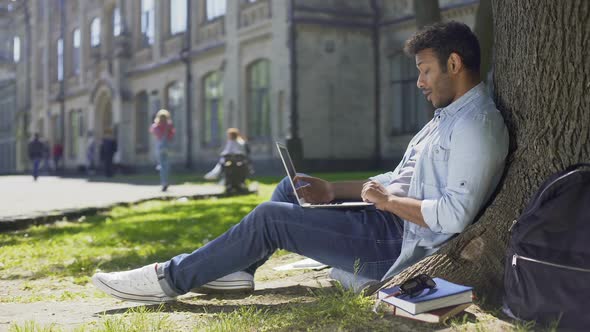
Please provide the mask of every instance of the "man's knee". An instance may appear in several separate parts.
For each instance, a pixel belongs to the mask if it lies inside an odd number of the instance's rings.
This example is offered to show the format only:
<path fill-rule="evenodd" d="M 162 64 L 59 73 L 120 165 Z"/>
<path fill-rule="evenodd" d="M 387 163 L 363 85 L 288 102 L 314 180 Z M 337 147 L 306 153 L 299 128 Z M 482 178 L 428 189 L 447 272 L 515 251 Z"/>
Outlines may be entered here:
<path fill-rule="evenodd" d="M 278 220 L 287 220 L 292 219 L 296 217 L 296 212 L 294 211 L 293 204 L 288 203 L 271 201 L 267 201 L 262 203 L 255 208 L 250 214 L 246 220 L 253 225 L 257 225 L 254 227 L 259 227 Z"/>
<path fill-rule="evenodd" d="M 260 217 L 265 217 L 274 215 L 278 213 L 282 213 L 283 212 L 285 208 L 284 204 L 282 204 L 279 202 L 269 201 L 259 204 L 253 211 L 254 214 Z"/>
<path fill-rule="evenodd" d="M 285 189 L 287 185 L 288 186 L 291 186 L 291 182 L 288 176 L 285 176 L 279 183 L 277 186 L 277 189 Z"/>

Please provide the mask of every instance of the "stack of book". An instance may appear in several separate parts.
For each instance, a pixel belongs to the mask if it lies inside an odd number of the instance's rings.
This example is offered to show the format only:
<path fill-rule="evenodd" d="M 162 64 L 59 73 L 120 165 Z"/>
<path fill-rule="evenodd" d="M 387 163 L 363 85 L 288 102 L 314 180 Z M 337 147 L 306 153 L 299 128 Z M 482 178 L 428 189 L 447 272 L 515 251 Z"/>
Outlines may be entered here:
<path fill-rule="evenodd" d="M 378 299 L 393 306 L 393 314 L 397 316 L 401 316 L 421 321 L 436 323 L 442 323 L 448 318 L 458 314 L 471 305 L 472 301 L 472 287 L 464 286 L 452 283 L 440 278 L 433 278 L 437 286 L 433 289 L 427 289 L 418 295 L 411 297 L 407 295 L 388 296 L 399 292 L 399 287 L 395 287 L 383 289 L 378 292 Z"/>

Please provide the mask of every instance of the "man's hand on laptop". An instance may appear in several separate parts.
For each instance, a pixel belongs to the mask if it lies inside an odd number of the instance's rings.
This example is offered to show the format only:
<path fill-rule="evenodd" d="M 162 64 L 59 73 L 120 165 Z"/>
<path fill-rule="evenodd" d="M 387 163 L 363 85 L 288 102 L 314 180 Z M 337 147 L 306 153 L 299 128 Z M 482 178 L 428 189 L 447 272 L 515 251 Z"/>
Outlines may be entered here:
<path fill-rule="evenodd" d="M 388 200 L 389 194 L 384 186 L 378 182 L 374 181 L 369 181 L 363 184 L 363 188 L 361 192 L 361 198 L 366 202 L 370 202 L 375 204 L 376 208 L 380 209 L 384 209 L 384 205 Z"/>
<path fill-rule="evenodd" d="M 305 202 L 313 204 L 328 203 L 334 200 L 335 196 L 333 188 L 331 183 L 322 179 L 314 177 L 299 175 L 294 177 L 294 182 L 297 188 L 297 193 Z"/>

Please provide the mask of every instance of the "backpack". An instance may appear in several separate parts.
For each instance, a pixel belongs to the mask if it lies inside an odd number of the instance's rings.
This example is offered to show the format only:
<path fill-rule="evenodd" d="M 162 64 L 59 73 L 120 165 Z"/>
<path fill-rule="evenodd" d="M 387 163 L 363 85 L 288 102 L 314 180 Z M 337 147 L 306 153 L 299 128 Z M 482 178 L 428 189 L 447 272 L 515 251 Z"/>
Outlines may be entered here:
<path fill-rule="evenodd" d="M 590 329 L 590 260 L 590 164 L 577 164 L 555 174 L 543 183 L 519 218 L 513 222 L 507 252 L 504 276 L 504 312 L 515 318 L 525 320 L 533 320 L 542 325 L 586 330 Z"/>

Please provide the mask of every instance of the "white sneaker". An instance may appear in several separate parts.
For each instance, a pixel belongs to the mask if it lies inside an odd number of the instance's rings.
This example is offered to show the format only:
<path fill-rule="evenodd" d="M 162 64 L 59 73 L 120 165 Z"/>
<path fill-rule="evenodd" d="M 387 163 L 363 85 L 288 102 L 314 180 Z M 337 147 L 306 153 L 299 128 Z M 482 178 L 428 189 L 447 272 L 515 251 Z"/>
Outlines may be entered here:
<path fill-rule="evenodd" d="M 238 271 L 225 276 L 214 281 L 212 281 L 197 288 L 191 290 L 192 292 L 208 294 L 211 293 L 239 293 L 252 292 L 254 289 L 254 278 L 251 274 L 242 271 Z"/>
<path fill-rule="evenodd" d="M 145 303 L 161 303 L 175 300 L 176 299 L 165 294 L 159 283 L 156 271 L 156 263 L 140 268 L 128 271 L 107 273 L 97 273 L 92 277 L 92 281 L 95 286 L 106 293 L 118 299 L 129 301 Z"/>

